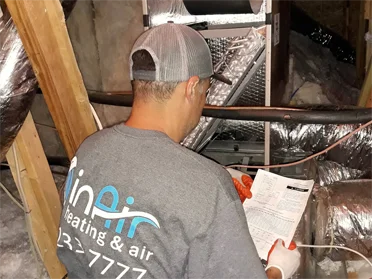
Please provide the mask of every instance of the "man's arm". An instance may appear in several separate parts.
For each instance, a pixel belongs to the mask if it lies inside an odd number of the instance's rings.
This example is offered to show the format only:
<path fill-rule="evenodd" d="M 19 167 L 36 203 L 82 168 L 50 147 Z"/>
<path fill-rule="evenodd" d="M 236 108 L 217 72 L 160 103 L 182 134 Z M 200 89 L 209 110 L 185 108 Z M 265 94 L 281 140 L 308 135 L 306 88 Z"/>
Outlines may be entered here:
<path fill-rule="evenodd" d="M 249 232 L 244 213 L 240 200 L 237 200 L 227 205 L 217 213 L 216 218 L 210 226 L 207 232 L 199 236 L 190 243 L 190 249 L 188 267 L 188 278 L 239 278 L 262 279 L 267 277 Z M 275 268 L 269 271 L 272 276 L 276 276 Z M 271 277 L 270 278 L 275 279 L 278 277 Z"/>
<path fill-rule="evenodd" d="M 268 268 L 265 275 L 264 269 L 250 235 L 241 203 L 238 200 L 229 204 L 219 213 L 208 231 L 191 242 L 190 249 L 188 267 L 188 278 L 238 278 L 263 279 L 267 277 L 269 279 L 282 279 L 283 275 L 280 269 L 273 267 Z M 285 251 L 274 248 L 279 244 L 275 243 L 271 252 L 277 257 L 276 253 L 283 258 L 282 261 L 291 260 L 289 265 L 298 268 L 296 252 L 288 250 L 283 247 Z M 282 263 L 285 267 L 289 267 Z"/>

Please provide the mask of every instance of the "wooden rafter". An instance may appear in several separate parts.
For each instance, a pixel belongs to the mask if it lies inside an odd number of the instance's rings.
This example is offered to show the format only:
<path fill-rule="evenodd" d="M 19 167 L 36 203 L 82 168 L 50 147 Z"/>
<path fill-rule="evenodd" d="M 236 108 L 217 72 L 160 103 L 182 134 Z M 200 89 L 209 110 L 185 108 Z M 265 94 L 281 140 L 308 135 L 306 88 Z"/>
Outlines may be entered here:
<path fill-rule="evenodd" d="M 11 148 L 6 157 L 11 169 L 12 174 L 22 198 L 23 203 L 27 205 L 26 217 L 27 217 L 32 236 L 36 243 L 35 247 L 40 253 L 41 258 L 48 273 L 51 278 L 61 279 L 66 273 L 64 266 L 60 263 L 56 253 L 59 222 L 61 211 L 61 207 L 58 192 L 42 146 L 34 123 L 31 114 L 29 113 Z M 13 148 L 16 150 L 14 155 Z"/>
<path fill-rule="evenodd" d="M 70 159 L 72 158 L 78 147 L 85 138 L 97 130 L 91 113 L 86 91 L 73 51 L 65 23 L 64 16 L 59 0 L 35 0 L 31 1 L 23 0 L 6 0 L 7 6 L 10 12 L 39 83 L 44 95 L 45 99 L 63 144 Z"/>

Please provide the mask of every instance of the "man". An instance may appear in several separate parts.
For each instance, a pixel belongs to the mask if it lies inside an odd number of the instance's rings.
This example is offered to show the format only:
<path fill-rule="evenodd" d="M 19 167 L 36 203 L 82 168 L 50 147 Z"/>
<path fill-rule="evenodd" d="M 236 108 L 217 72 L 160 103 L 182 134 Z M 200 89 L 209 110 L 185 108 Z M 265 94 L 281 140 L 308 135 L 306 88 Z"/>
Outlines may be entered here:
<path fill-rule="evenodd" d="M 198 123 L 212 76 L 225 82 L 229 82 L 221 76 L 214 74 L 209 48 L 200 34 L 185 25 L 166 24 L 151 29 L 140 36 L 133 48 L 130 59 L 130 67 L 134 96 L 134 101 L 131 115 L 127 122 L 98 132 L 84 141 L 72 161 L 66 186 L 60 232 L 58 240 L 58 255 L 67 268 L 69 278 L 266 278 L 265 273 L 249 233 L 242 205 L 228 172 L 222 167 L 183 147 L 179 143 Z M 298 251 L 289 251 L 278 243 L 270 256 L 268 274 L 269 278 L 282 278 L 281 269 L 288 278 L 298 265 Z M 283 263 L 283 257 L 290 263 Z"/>

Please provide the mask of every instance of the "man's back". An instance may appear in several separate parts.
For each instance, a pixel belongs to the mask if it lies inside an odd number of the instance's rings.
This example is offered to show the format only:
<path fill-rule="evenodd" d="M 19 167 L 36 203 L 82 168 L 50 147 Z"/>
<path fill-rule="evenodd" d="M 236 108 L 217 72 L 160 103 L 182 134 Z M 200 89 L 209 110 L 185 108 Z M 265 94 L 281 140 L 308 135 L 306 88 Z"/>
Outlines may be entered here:
<path fill-rule="evenodd" d="M 81 145 L 72 163 L 66 185 L 64 210 L 62 214 L 60 233 L 58 243 L 58 255 L 68 270 L 70 279 L 77 278 L 251 278 L 266 278 L 249 234 L 242 207 L 229 175 L 222 167 L 175 143 L 168 136 L 161 132 L 131 128 L 121 124 L 94 134 Z"/>

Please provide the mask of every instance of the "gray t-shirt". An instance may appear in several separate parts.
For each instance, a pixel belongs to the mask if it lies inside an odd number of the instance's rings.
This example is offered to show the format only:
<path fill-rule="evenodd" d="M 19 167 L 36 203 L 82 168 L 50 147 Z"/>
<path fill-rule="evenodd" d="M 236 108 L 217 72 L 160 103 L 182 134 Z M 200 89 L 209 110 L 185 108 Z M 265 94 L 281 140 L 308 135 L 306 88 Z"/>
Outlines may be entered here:
<path fill-rule="evenodd" d="M 69 279 L 80 278 L 136 278 L 267 278 L 250 235 L 241 203 L 227 171 L 217 164 L 177 144 L 164 134 L 156 131 L 133 129 L 122 124 L 98 132 L 86 139 L 79 148 L 72 162 L 66 183 L 64 206 L 62 214 L 58 239 L 58 256 L 67 269 Z"/>

